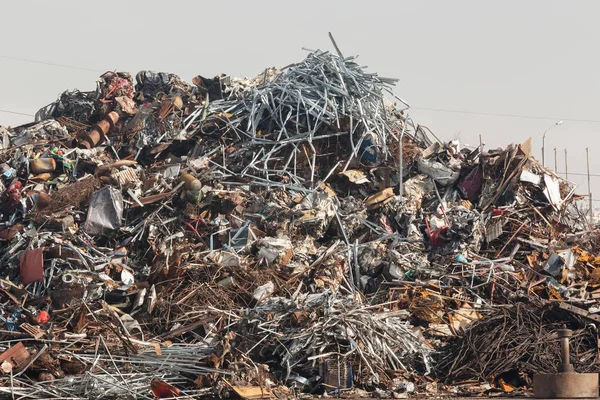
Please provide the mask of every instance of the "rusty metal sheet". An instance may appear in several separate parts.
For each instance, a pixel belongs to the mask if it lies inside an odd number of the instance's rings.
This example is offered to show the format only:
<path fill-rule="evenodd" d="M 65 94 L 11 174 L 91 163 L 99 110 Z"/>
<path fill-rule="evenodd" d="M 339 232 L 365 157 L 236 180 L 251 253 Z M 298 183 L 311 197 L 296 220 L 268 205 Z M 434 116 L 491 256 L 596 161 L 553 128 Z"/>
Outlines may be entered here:
<path fill-rule="evenodd" d="M 595 321 L 600 323 L 600 316 L 598 315 L 593 314 L 589 313 L 589 311 L 572 305 L 565 302 L 560 302 L 559 305 L 560 308 L 581 316 Z"/>
<path fill-rule="evenodd" d="M 30 335 L 35 339 L 37 340 L 41 339 L 44 335 L 44 331 L 41 330 L 38 326 L 34 326 L 30 324 L 26 323 L 22 323 L 20 326 L 21 329 L 26 332 Z"/>
<path fill-rule="evenodd" d="M 10 362 L 17 371 L 25 367 L 26 367 L 31 357 L 29 352 L 22 342 L 18 342 L 18 343 L 11 347 L 0 355 L 0 364 L 6 361 Z"/>
<path fill-rule="evenodd" d="M 44 246 L 39 248 L 22 252 L 20 256 L 20 266 L 21 282 L 25 285 L 34 282 L 43 280 L 44 276 L 44 270 L 43 268 L 44 258 L 43 254 L 44 250 Z"/>
<path fill-rule="evenodd" d="M 269 399 L 274 397 L 273 393 L 266 387 L 252 386 L 232 386 L 233 389 L 238 396 L 243 399 L 246 400 Z"/>

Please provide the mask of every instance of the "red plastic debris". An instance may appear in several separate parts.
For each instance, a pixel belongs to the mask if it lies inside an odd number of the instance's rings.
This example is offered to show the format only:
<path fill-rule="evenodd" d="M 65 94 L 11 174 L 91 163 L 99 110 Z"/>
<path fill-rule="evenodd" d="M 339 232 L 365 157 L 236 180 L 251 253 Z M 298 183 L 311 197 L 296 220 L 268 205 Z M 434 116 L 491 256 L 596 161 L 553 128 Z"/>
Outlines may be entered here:
<path fill-rule="evenodd" d="M 492 212 L 492 217 L 499 216 L 503 216 L 506 212 L 504 210 L 498 209 L 494 209 Z"/>
<path fill-rule="evenodd" d="M 156 378 L 151 381 L 151 390 L 154 396 L 159 399 L 166 398 L 171 398 L 179 396 L 180 390 L 173 386 L 159 379 Z"/>
<path fill-rule="evenodd" d="M 448 226 L 444 226 L 430 233 L 430 244 L 431 248 L 434 248 L 438 246 L 443 240 L 442 235 L 448 230 Z"/>
<path fill-rule="evenodd" d="M 44 310 L 42 310 L 36 317 L 36 321 L 40 324 L 44 324 L 50 321 L 50 315 Z"/>

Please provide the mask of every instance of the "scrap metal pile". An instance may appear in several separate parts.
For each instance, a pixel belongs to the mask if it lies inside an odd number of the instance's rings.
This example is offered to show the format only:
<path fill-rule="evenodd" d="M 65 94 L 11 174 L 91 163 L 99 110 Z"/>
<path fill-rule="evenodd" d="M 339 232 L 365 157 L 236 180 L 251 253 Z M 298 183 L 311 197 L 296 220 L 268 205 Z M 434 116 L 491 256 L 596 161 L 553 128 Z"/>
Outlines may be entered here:
<path fill-rule="evenodd" d="M 36 114 L 36 122 L 0 131 L 1 198 L 0 203 L 0 391 L 18 398 L 194 398 L 206 396 L 280 397 L 350 390 L 387 397 L 418 393 L 479 394 L 492 391 L 518 392 L 529 387 L 532 372 L 553 370 L 559 362 L 554 330 L 565 325 L 575 330 L 574 363 L 581 371 L 597 368 L 600 283 L 598 236 L 578 209 L 575 188 L 531 158 L 529 141 L 503 149 L 463 148 L 457 141 L 443 142 L 408 117 L 406 104 L 391 93 L 395 81 L 373 74 L 336 49 L 335 53 L 313 51 L 302 61 L 279 70 L 269 69 L 253 80 L 196 76 L 190 85 L 173 74 L 144 71 L 137 74 L 107 72 L 98 79 L 95 92 L 68 91 Z"/>

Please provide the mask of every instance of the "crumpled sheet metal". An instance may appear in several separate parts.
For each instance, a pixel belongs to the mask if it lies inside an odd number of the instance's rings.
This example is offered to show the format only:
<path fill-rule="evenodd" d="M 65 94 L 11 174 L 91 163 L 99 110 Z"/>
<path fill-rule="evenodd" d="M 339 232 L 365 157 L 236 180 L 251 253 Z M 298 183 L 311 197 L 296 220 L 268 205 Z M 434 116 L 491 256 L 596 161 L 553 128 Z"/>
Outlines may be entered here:
<path fill-rule="evenodd" d="M 322 236 L 335 216 L 337 211 L 338 205 L 335 197 L 323 191 L 314 191 L 304 198 L 293 210 L 298 211 L 300 215 L 296 223 L 300 225 L 302 230 L 307 230 L 317 236 Z"/>
<path fill-rule="evenodd" d="M 92 195 L 90 205 L 85 223 L 82 228 L 89 234 L 103 236 L 108 235 L 117 230 L 121 227 L 123 215 L 123 198 L 120 191 L 112 187 L 104 187 Z"/>
<path fill-rule="evenodd" d="M 10 146 L 10 132 L 4 127 L 0 125 L 0 150 L 4 150 L 9 148 Z"/>
<path fill-rule="evenodd" d="M 459 177 L 459 171 L 455 171 L 440 162 L 436 161 L 432 159 L 417 158 L 417 165 L 420 172 L 429 176 L 436 182 L 443 186 L 447 186 L 453 184 Z"/>
<path fill-rule="evenodd" d="M 545 186 L 544 193 L 548 200 L 554 207 L 558 209 L 561 205 L 562 201 L 559 184 L 559 180 L 557 178 L 547 174 L 544 174 L 544 180 Z"/>
<path fill-rule="evenodd" d="M 539 185 L 541 181 L 541 177 L 538 175 L 532 172 L 525 169 L 521 172 L 520 179 L 520 181 L 525 182 L 531 183 L 535 185 Z"/>
<path fill-rule="evenodd" d="M 422 203 L 425 196 L 432 193 L 434 190 L 434 184 L 431 178 L 427 175 L 423 174 L 412 177 L 405 182 L 403 186 L 403 193 L 407 208 L 416 214 L 422 207 Z"/>
<path fill-rule="evenodd" d="M 63 139 L 68 139 L 70 136 L 67 129 L 55 120 L 50 119 L 34 123 L 24 125 L 11 129 L 12 141 L 12 146 L 20 146 L 37 141 L 43 141 L 48 139 L 46 138 Z"/>

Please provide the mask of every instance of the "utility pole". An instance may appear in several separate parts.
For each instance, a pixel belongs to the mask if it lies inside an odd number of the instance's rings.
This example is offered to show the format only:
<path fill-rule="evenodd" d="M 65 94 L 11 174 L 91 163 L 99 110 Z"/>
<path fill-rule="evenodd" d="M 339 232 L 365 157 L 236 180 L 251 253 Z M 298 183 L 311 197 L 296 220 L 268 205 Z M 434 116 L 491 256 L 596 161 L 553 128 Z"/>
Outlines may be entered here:
<path fill-rule="evenodd" d="M 399 157 L 398 180 L 399 180 L 398 185 L 399 195 L 402 202 L 403 196 L 403 139 L 406 128 L 408 121 L 408 112 L 403 122 L 402 130 L 398 138 L 399 140 L 398 159 Z"/>
<path fill-rule="evenodd" d="M 545 138 L 547 133 L 553 128 L 562 124 L 564 122 L 561 120 L 559 121 L 558 121 L 543 132 L 542 143 L 542 166 L 546 167 L 545 166 Z"/>
<path fill-rule="evenodd" d="M 557 164 L 557 149 L 555 146 L 554 151 L 554 172 L 557 173 L 558 173 Z"/>
<path fill-rule="evenodd" d="M 587 172 L 588 194 L 589 204 L 589 216 L 590 226 L 593 222 L 593 208 L 591 188 L 590 170 L 589 159 L 589 150 L 590 149 L 586 148 L 586 152 Z"/>
<path fill-rule="evenodd" d="M 568 180 L 568 163 L 567 154 L 567 150 L 565 147 L 564 151 L 565 157 L 564 156 L 565 164 L 565 179 Z"/>

